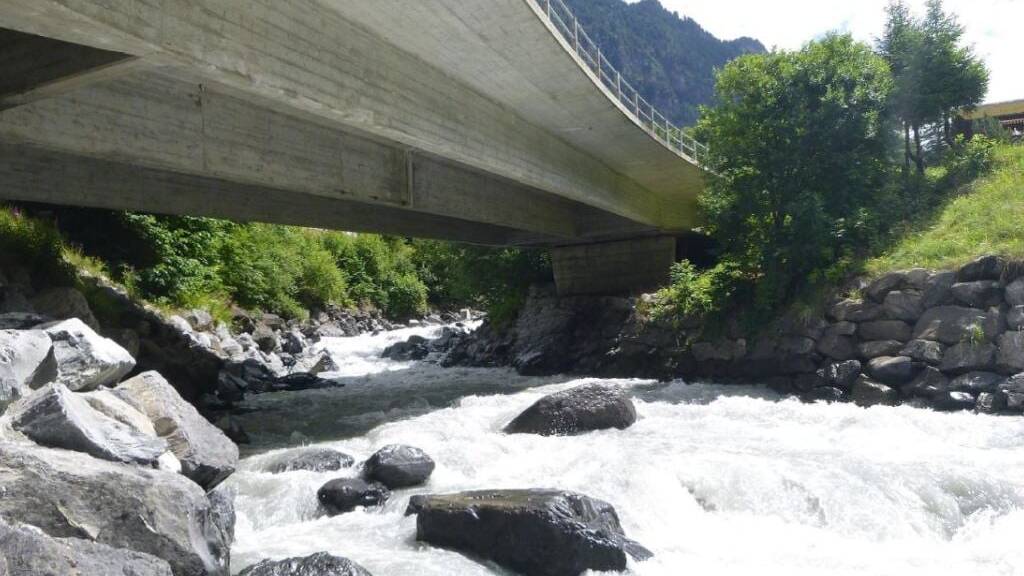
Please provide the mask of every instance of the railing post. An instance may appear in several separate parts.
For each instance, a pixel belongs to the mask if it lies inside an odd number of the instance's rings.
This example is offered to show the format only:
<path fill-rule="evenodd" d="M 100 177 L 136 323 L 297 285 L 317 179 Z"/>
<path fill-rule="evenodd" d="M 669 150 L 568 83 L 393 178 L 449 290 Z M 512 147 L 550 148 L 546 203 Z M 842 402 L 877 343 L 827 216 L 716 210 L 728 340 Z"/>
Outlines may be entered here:
<path fill-rule="evenodd" d="M 546 0 L 546 11 L 548 19 L 551 20 L 552 9 L 551 4 L 551 0 Z"/>
<path fill-rule="evenodd" d="M 622 99 L 621 80 L 621 73 L 616 70 L 616 92 L 619 103 L 621 103 Z"/>
<path fill-rule="evenodd" d="M 574 48 L 577 55 L 581 54 L 580 53 L 579 36 L 579 26 L 577 18 L 573 17 L 574 25 L 574 33 L 573 31 L 574 39 Z"/>
<path fill-rule="evenodd" d="M 601 80 L 602 68 L 601 64 L 602 54 L 599 46 L 597 49 L 597 59 L 596 57 L 597 71 L 598 79 Z"/>

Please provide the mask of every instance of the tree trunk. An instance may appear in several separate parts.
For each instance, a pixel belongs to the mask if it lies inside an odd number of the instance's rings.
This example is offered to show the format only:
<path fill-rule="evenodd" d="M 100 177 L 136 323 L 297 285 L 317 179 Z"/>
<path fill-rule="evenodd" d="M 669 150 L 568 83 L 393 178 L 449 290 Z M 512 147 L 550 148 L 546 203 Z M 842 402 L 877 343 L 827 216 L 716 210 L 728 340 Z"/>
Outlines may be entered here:
<path fill-rule="evenodd" d="M 922 150 L 922 146 L 920 132 L 920 125 L 914 125 L 913 129 L 915 148 L 916 150 L 915 159 L 918 175 L 925 175 L 925 168 Z"/>
<path fill-rule="evenodd" d="M 910 126 L 909 122 L 903 122 L 904 134 L 904 141 L 905 145 L 904 150 L 904 176 L 909 176 L 910 172 L 910 165 L 912 157 L 910 131 Z"/>

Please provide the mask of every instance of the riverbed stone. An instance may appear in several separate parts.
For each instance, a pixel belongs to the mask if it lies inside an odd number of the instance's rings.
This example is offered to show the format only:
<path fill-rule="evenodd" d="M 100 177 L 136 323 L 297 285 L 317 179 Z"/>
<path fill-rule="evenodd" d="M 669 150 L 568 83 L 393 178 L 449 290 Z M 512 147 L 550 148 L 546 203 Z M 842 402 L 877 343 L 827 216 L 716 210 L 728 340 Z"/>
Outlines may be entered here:
<path fill-rule="evenodd" d="M 957 272 L 957 278 L 958 282 L 969 282 L 985 280 L 999 280 L 1006 269 L 1007 263 L 1005 259 L 999 256 L 991 255 L 986 255 L 962 266 Z"/>
<path fill-rule="evenodd" d="M 65 385 L 73 391 L 89 391 L 99 386 L 115 384 L 135 367 L 135 361 L 122 347 L 112 340 L 101 336 L 79 319 L 73 318 L 41 327 L 51 338 L 58 371 L 55 381 Z"/>
<path fill-rule="evenodd" d="M 848 391 L 860 375 L 862 368 L 862 364 L 857 360 L 847 360 L 847 361 L 832 363 L 825 368 L 823 376 L 831 385 L 843 390 Z"/>
<path fill-rule="evenodd" d="M 916 339 L 909 342 L 901 349 L 898 355 L 908 356 L 916 361 L 923 362 L 933 365 L 940 365 L 945 349 L 941 343 L 928 340 Z"/>
<path fill-rule="evenodd" d="M 886 296 L 883 304 L 886 316 L 891 319 L 915 322 L 924 311 L 924 307 L 922 303 L 923 297 L 920 291 L 905 290 L 891 292 Z"/>
<path fill-rule="evenodd" d="M 905 345 L 901 342 L 893 340 L 883 340 L 881 341 L 870 341 L 861 343 L 858 347 L 858 352 L 861 357 L 869 360 L 880 357 L 889 356 L 898 356 Z"/>
<path fill-rule="evenodd" d="M 339 478 L 331 480 L 322 486 L 317 493 L 317 499 L 324 511 L 331 516 L 342 514 L 352 511 L 359 507 L 371 507 L 383 505 L 390 497 L 390 490 L 383 484 L 379 482 L 368 482 L 359 478 Z"/>
<path fill-rule="evenodd" d="M 229 568 L 216 560 L 227 545 L 213 525 L 209 503 L 203 490 L 183 476 L 169 472 L 100 460 L 79 452 L 0 442 L 0 476 L 3 480 L 3 496 L 0 500 L 0 519 L 35 526 L 54 538 L 82 538 L 113 547 L 150 554 L 168 562 L 175 576 L 226 576 Z"/>
<path fill-rule="evenodd" d="M 217 531 L 219 540 L 225 543 L 224 548 L 211 550 L 217 557 L 218 565 L 230 566 L 230 545 L 234 542 L 236 522 L 235 500 L 237 495 L 237 489 L 223 484 L 206 494 L 210 507 L 210 518 L 213 529 Z"/>
<path fill-rule="evenodd" d="M 543 397 L 514 419 L 504 430 L 508 433 L 528 433 L 548 436 L 555 435 L 570 435 L 611 428 L 626 429 L 636 421 L 636 411 L 632 402 L 621 388 L 595 383 L 580 386 Z"/>
<path fill-rule="evenodd" d="M 984 280 L 972 282 L 956 283 L 951 287 L 950 292 L 956 301 L 969 307 L 978 308 L 987 308 L 1001 304 L 1003 300 L 1003 290 L 999 282 L 994 280 Z"/>
<path fill-rule="evenodd" d="M 0 335 L 0 414 L 11 402 L 28 395 L 31 391 L 40 387 L 55 378 L 57 374 L 57 366 L 50 337 L 42 330 L 1 330 Z"/>
<path fill-rule="evenodd" d="M 932 400 L 933 407 L 939 411 L 948 412 L 970 410 L 974 409 L 976 404 L 976 398 L 972 394 L 961 391 L 947 391 L 936 395 Z"/>
<path fill-rule="evenodd" d="M 978 395 L 976 404 L 976 408 L 979 412 L 987 414 L 997 414 L 1007 409 L 1007 394 L 999 391 L 993 392 L 984 392 Z"/>
<path fill-rule="evenodd" d="M 996 347 L 988 343 L 975 344 L 970 342 L 964 342 L 950 347 L 945 352 L 940 368 L 944 372 L 954 375 L 958 375 L 973 371 L 993 371 L 996 365 Z"/>
<path fill-rule="evenodd" d="M 369 457 L 363 466 L 363 472 L 366 478 L 379 482 L 392 489 L 402 488 L 424 484 L 429 478 L 435 467 L 434 461 L 421 449 L 411 446 L 395 444 L 383 447 Z"/>
<path fill-rule="evenodd" d="M 551 490 L 495 490 L 412 497 L 409 513 L 417 514 L 417 540 L 479 556 L 521 573 L 539 576 L 577 576 L 587 571 L 625 571 L 628 555 L 640 560 L 649 558 L 651 553 L 625 536 L 614 508 L 606 502 L 571 492 Z"/>
<path fill-rule="evenodd" d="M 912 329 L 909 324 L 901 320 L 880 320 L 876 321 L 861 323 L 859 326 L 858 332 L 861 339 L 867 341 L 875 341 L 892 340 L 902 342 L 906 342 L 911 339 Z"/>
<path fill-rule="evenodd" d="M 52 538 L 36 527 L 21 525 L 9 525 L 0 521 L 0 574 L 15 576 L 172 576 L 171 567 L 167 562 L 149 554 L 120 549 L 78 538 Z"/>
<path fill-rule="evenodd" d="M 925 366 L 922 370 L 910 383 L 903 385 L 900 389 L 901 394 L 905 397 L 932 398 L 941 393 L 949 391 L 949 378 L 936 368 L 932 366 Z"/>
<path fill-rule="evenodd" d="M 1006 410 L 1010 412 L 1019 413 L 1024 412 L 1024 393 L 1014 392 L 1006 392 Z"/>
<path fill-rule="evenodd" d="M 956 306 L 940 306 L 926 310 L 914 328 L 914 339 L 920 339 L 937 341 L 947 345 L 954 345 L 967 341 L 993 341 L 999 332 L 1000 324 L 999 314 L 972 308 Z"/>
<path fill-rule="evenodd" d="M 17 404 L 12 422 L 14 428 L 40 445 L 84 452 L 97 458 L 118 462 L 154 465 L 167 448 L 167 444 L 164 440 L 143 432 L 94 410 L 84 398 L 75 394 L 62 384 L 53 383 L 41 388 Z"/>
<path fill-rule="evenodd" d="M 846 393 L 842 390 L 838 388 L 830 386 L 817 387 L 805 392 L 801 395 L 801 399 L 805 402 L 819 402 L 833 403 L 845 401 Z"/>
<path fill-rule="evenodd" d="M 899 400 L 898 390 L 881 383 L 862 376 L 857 380 L 853 386 L 851 395 L 852 399 L 858 406 L 867 407 L 878 405 L 894 406 L 898 404 Z"/>
<path fill-rule="evenodd" d="M 892 386 L 898 386 L 911 381 L 923 368 L 921 364 L 905 356 L 896 356 L 894 357 L 881 357 L 872 359 L 868 364 L 867 371 L 870 376 L 881 383 Z"/>
<path fill-rule="evenodd" d="M 306 557 L 294 557 L 281 560 L 275 560 L 265 559 L 241 571 L 237 576 L 373 576 L 367 570 L 358 564 L 346 558 L 332 555 L 326 552 L 320 552 Z"/>
<path fill-rule="evenodd" d="M 1015 374 L 1024 371 L 1024 332 L 1020 331 L 1004 332 L 998 339 L 998 351 L 996 360 L 997 368 L 1001 371 L 1008 374 Z"/>
<path fill-rule="evenodd" d="M 158 435 L 166 440 L 171 451 L 181 461 L 183 474 L 208 490 L 214 487 L 236 470 L 238 459 L 238 448 L 224 433 L 200 415 L 192 405 L 185 401 L 169 383 L 158 373 L 150 371 L 136 376 L 122 383 L 114 390 L 117 395 L 149 418 L 153 423 Z"/>
<path fill-rule="evenodd" d="M 355 460 L 349 455 L 334 449 L 323 447 L 304 447 L 283 452 L 267 458 L 262 462 L 261 470 L 272 473 L 280 473 L 300 470 L 318 472 L 324 472 L 335 471 L 353 466 Z"/>
<path fill-rule="evenodd" d="M 969 392 L 976 395 L 982 392 L 991 392 L 1000 389 L 1006 380 L 1006 377 L 996 373 L 979 371 L 973 371 L 956 377 L 950 381 L 949 387 L 951 390 Z"/>

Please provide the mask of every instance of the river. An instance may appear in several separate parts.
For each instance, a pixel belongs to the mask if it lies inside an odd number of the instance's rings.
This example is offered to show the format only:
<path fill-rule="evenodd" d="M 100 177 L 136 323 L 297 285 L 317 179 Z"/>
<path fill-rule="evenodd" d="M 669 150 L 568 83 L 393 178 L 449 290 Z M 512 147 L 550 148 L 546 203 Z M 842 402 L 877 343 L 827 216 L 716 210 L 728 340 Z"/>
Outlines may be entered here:
<path fill-rule="evenodd" d="M 632 391 L 639 421 L 629 429 L 553 438 L 502 434 L 502 426 L 543 395 L 591 380 L 522 377 L 504 369 L 443 369 L 427 363 L 403 363 L 378 358 L 385 346 L 414 334 L 432 335 L 440 328 L 412 328 L 383 334 L 322 341 L 340 365 L 345 388 L 252 396 L 240 421 L 254 439 L 240 470 L 226 483 L 237 491 L 237 532 L 232 564 L 235 572 L 265 557 L 277 559 L 326 551 L 356 560 L 376 576 L 433 576 L 510 574 L 498 567 L 415 542 L 415 518 L 402 516 L 410 494 L 492 488 L 557 488 L 574 490 L 613 503 L 627 534 L 655 552 L 653 560 L 630 564 L 629 575 L 959 575 L 1024 575 L 1024 419 L 967 414 L 943 414 L 920 409 L 814 404 L 779 398 L 762 388 L 627 380 L 607 380 Z M 403 443 L 421 447 L 438 463 L 427 487 L 397 491 L 385 507 L 331 517 L 317 517 L 316 489 L 332 478 L 356 474 L 355 469 L 333 473 L 292 472 L 274 475 L 257 471 L 264 454 L 310 443 L 334 447 L 362 460 L 387 443 Z"/>

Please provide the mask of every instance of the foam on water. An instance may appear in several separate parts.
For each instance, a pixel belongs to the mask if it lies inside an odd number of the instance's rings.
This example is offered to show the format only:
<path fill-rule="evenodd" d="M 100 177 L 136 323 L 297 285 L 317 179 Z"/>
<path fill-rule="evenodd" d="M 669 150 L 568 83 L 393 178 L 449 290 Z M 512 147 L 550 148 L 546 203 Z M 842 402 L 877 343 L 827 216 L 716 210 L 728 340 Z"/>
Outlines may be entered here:
<path fill-rule="evenodd" d="M 409 337 L 410 331 L 325 343 L 349 368 L 345 388 L 255 396 L 242 423 L 263 447 L 287 445 L 309 437 L 363 459 L 385 443 L 408 443 L 426 450 L 438 464 L 427 487 L 397 491 L 385 508 L 317 519 L 315 491 L 330 478 L 356 474 L 355 470 L 331 473 L 293 472 L 275 475 L 258 471 L 262 455 L 248 457 L 228 483 L 238 489 L 238 523 L 233 565 L 236 571 L 264 557 L 281 558 L 325 550 L 357 560 L 377 576 L 481 575 L 506 574 L 500 568 L 415 542 L 415 518 L 402 515 L 411 494 L 491 488 L 557 488 L 574 490 L 614 503 L 627 534 L 655 552 L 654 560 L 630 565 L 630 573 L 640 575 L 715 574 L 864 575 L 1024 575 L 1024 419 L 882 407 L 865 410 L 851 405 L 806 405 L 753 388 L 625 380 L 607 380 L 632 390 L 640 419 L 630 429 L 556 438 L 501 434 L 502 426 L 542 395 L 585 382 L 520 377 L 506 370 L 446 370 L 423 364 L 386 362 L 375 357 L 388 343 Z"/>

